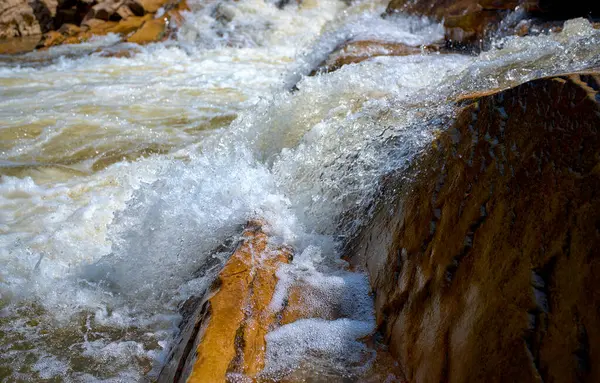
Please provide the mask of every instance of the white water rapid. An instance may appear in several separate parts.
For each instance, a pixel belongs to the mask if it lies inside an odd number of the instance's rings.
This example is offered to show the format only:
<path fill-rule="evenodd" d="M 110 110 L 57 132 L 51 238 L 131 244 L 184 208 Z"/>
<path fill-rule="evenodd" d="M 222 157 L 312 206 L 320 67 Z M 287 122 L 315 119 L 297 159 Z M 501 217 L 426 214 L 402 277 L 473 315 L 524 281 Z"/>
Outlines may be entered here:
<path fill-rule="evenodd" d="M 292 264 L 279 270 L 282 290 L 288 280 L 302 278 L 345 307 L 346 318 L 334 321 L 306 320 L 287 325 L 268 335 L 267 371 L 275 376 L 306 362 L 339 374 L 351 374 L 372 350 L 358 340 L 374 331 L 374 315 L 366 276 L 349 272 L 337 248 L 367 218 L 381 176 L 406 168 L 453 115 L 452 99 L 461 94 L 504 87 L 549 74 L 583 69 L 600 64 L 600 32 L 583 19 L 569 22 L 561 34 L 506 38 L 481 55 L 425 54 L 402 57 L 380 57 L 314 77 L 305 76 L 337 46 L 350 39 L 401 42 L 415 46 L 431 43 L 443 38 L 443 27 L 428 20 L 400 15 L 382 18 L 386 3 L 369 1 L 347 4 L 339 0 L 307 0 L 280 8 L 265 0 L 194 0 L 176 39 L 143 47 L 119 43 L 116 36 L 97 38 L 93 42 L 0 59 L 0 376 L 10 381 L 117 382 L 152 381 L 160 370 L 180 322 L 178 303 L 206 289 L 229 252 L 215 252 L 219 245 L 237 235 L 247 219 L 262 218 L 276 241 L 293 246 L 297 255 Z M 97 48 L 134 51 L 131 57 L 105 57 Z"/>

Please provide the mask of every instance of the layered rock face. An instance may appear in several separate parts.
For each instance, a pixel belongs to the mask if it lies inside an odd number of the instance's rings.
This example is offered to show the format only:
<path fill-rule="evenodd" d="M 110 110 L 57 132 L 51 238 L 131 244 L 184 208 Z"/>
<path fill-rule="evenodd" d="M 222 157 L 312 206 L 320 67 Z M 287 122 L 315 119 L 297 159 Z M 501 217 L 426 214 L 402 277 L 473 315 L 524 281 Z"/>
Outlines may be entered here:
<path fill-rule="evenodd" d="M 453 125 L 443 133 L 416 167 L 414 181 L 390 181 L 375 217 L 350 246 L 349 258 L 356 266 L 368 269 L 375 295 L 378 324 L 409 381 L 420 382 L 540 382 L 600 382 L 600 262 L 598 250 L 600 243 L 600 76 L 597 72 L 540 79 L 498 93 L 465 98 Z"/>

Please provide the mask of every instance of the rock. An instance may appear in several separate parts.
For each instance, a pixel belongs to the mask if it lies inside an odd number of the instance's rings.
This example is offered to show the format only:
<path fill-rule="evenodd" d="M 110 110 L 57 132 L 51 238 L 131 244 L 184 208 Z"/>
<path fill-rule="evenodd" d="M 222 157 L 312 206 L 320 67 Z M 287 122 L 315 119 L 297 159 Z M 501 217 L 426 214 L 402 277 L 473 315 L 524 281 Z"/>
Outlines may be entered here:
<path fill-rule="evenodd" d="M 450 46 L 465 46 L 482 48 L 487 38 L 498 30 L 501 21 L 518 6 L 530 17 L 538 19 L 542 24 L 554 20 L 559 20 L 563 21 L 569 18 L 584 17 L 591 15 L 600 16 L 600 3 L 577 0 L 568 4 L 554 0 L 511 0 L 507 1 L 491 0 L 391 0 L 387 8 L 387 13 L 403 12 L 431 17 L 444 23 L 447 41 Z M 522 28 L 516 28 L 511 33 L 523 33 Z"/>
<path fill-rule="evenodd" d="M 41 34 L 42 30 L 40 25 L 35 16 L 34 11 L 27 1 L 28 0 L 3 0 L 0 4 L 0 39 Z"/>
<path fill-rule="evenodd" d="M 107 21 L 110 20 L 114 20 L 113 15 L 117 14 L 117 10 L 124 4 L 125 0 L 108 0 L 93 6 L 83 20 L 95 19 Z M 117 19 L 113 21 L 118 21 Z"/>
<path fill-rule="evenodd" d="M 138 9 L 142 9 L 146 13 L 156 13 L 161 7 L 165 6 L 168 1 L 162 0 L 132 0 L 129 2 L 137 5 Z"/>
<path fill-rule="evenodd" d="M 363 40 L 361 41 L 352 41 L 348 42 L 334 50 L 325 61 L 320 64 L 310 75 L 314 75 L 318 73 L 326 73 L 334 71 L 345 65 L 355 63 L 359 63 L 373 57 L 382 56 L 402 56 L 411 55 L 438 51 L 438 47 L 433 46 L 419 47 L 414 47 L 399 43 L 395 43 L 371 40 Z"/>
<path fill-rule="evenodd" d="M 37 0 L 35 1 L 30 1 L 29 3 L 40 26 L 42 32 L 46 32 L 54 29 L 54 19 L 57 13 L 58 4 L 58 0 Z"/>
<path fill-rule="evenodd" d="M 444 26 L 446 30 L 446 39 L 452 44 L 477 44 L 498 25 L 508 12 L 514 9 L 518 4 L 517 0 L 507 1 L 469 0 L 446 0 L 442 1 L 428 0 L 418 0 L 414 1 L 402 0 L 391 0 L 387 9 L 388 13 L 403 12 L 428 16 L 444 22 Z"/>
<path fill-rule="evenodd" d="M 146 21 L 132 36 L 127 39 L 128 42 L 140 44 L 141 45 L 161 40 L 165 35 L 168 18 L 159 18 Z"/>
<path fill-rule="evenodd" d="M 38 48 L 45 47 L 45 48 L 54 46 L 62 44 L 65 40 L 66 36 L 61 33 L 57 31 L 51 31 L 46 34 L 45 34 L 43 38 L 40 42 L 38 46 Z"/>
<path fill-rule="evenodd" d="M 512 381 L 600 382 L 600 286 L 596 278 L 600 273 L 600 152 L 600 71 L 545 78 L 492 94 L 463 97 L 459 102 L 462 108 L 453 124 L 439 136 L 435 143 L 414 168 L 412 183 L 402 176 L 388 181 L 375 216 L 348 247 L 348 259 L 357 267 L 367 269 L 375 295 L 378 325 L 409 381 L 497 382 Z"/>
<path fill-rule="evenodd" d="M 41 35 L 34 35 L 30 36 L 20 37 L 15 38 L 5 39 L 0 39 L 0 55 L 7 55 L 18 54 L 28 52 L 34 50 L 39 43 Z"/>
<path fill-rule="evenodd" d="M 283 292 L 277 285 L 276 271 L 292 259 L 292 249 L 286 246 L 272 246 L 260 221 L 251 221 L 246 225 L 240 242 L 220 272 L 216 281 L 203 297 L 192 297 L 182 305 L 181 312 L 184 318 L 176 346 L 172 349 L 158 378 L 160 383 L 199 382 L 259 382 L 274 381 L 263 371 L 266 361 L 267 333 L 287 324 L 306 318 L 324 318 L 332 320 L 344 317 L 335 305 L 329 306 L 325 291 L 300 281 L 294 281 L 290 289 Z M 366 383 L 387 382 L 405 382 L 397 364 L 384 347 L 371 338 L 363 340 L 377 353 L 373 360 L 359 380 Z M 298 368 L 283 377 L 278 377 L 275 381 L 296 382 L 318 381 L 319 373 L 308 369 Z M 271 307 L 276 292 L 285 294 L 283 308 Z M 208 270 L 219 265 L 207 264 L 203 266 Z M 347 381 L 341 378 L 333 382 Z M 320 297 L 323 302 L 315 302 Z"/>
<path fill-rule="evenodd" d="M 32 47 L 45 48 L 61 44 L 79 43 L 86 41 L 94 35 L 104 35 L 108 33 L 121 34 L 125 40 L 143 44 L 167 38 L 173 30 L 181 25 L 183 19 L 181 12 L 189 9 L 184 0 L 7 0 L 0 5 L 0 39 L 46 33 L 36 44 L 1 44 L 0 53 L 21 52 Z M 153 15 L 161 8 L 164 12 L 164 16 L 155 20 Z M 69 25 L 69 34 L 60 28 L 64 25 Z M 75 32 L 71 26 L 81 28 Z"/>
<path fill-rule="evenodd" d="M 73 36 L 79 33 L 81 33 L 81 28 L 76 25 L 72 24 L 63 24 L 58 30 L 58 32 L 65 36 Z"/>
<path fill-rule="evenodd" d="M 218 284 L 219 290 L 209 299 L 210 309 L 210 319 L 203 333 L 201 341 L 196 351 L 197 358 L 187 382 L 226 381 L 229 374 L 239 374 L 253 376 L 263 369 L 266 347 L 265 336 L 276 320 L 276 314 L 268 308 L 275 290 L 277 279 L 275 272 L 280 264 L 288 262 L 292 254 L 289 248 L 276 249 L 274 255 L 267 245 L 267 236 L 262 231 L 259 223 L 251 223 L 243 234 L 244 240 L 228 261 L 219 276 Z"/>
<path fill-rule="evenodd" d="M 52 31 L 44 35 L 37 48 L 46 48 L 57 45 L 79 43 L 86 41 L 95 35 L 105 35 L 109 33 L 121 34 L 125 41 L 142 44 L 163 40 L 169 36 L 177 27 L 181 26 L 183 19 L 181 12 L 189 9 L 185 1 L 175 3 L 161 0 L 167 10 L 163 17 L 155 19 L 153 14 L 149 13 L 142 16 L 135 16 L 133 11 L 130 7 L 132 3 L 119 0 L 110 3 L 101 7 L 94 7 L 81 23 L 81 27 L 71 24 L 66 27 L 59 28 L 59 33 Z M 104 19 L 90 18 L 99 15 Z"/>
<path fill-rule="evenodd" d="M 128 5 L 122 5 L 122 6 L 118 8 L 116 12 L 119 18 L 122 19 L 128 19 L 129 17 L 136 16 L 134 12 L 132 10 Z"/>
<path fill-rule="evenodd" d="M 189 346 L 187 355 L 176 349 L 173 354 L 174 365 L 182 367 L 175 369 L 168 367 L 162 371 L 159 381 L 216 382 L 229 381 L 228 375 L 254 376 L 264 367 L 266 347 L 265 335 L 277 322 L 277 313 L 268 309 L 277 283 L 275 272 L 280 265 L 289 262 L 293 254 L 288 247 L 272 248 L 268 245 L 268 237 L 262 229 L 260 222 L 249 222 L 242 236 L 242 241 L 226 263 L 208 299 L 195 301 L 194 319 L 195 334 L 187 334 L 188 339 L 180 344 L 186 346 L 191 343 L 197 346 L 195 353 Z M 174 369 L 181 371 L 176 377 L 173 373 Z"/>

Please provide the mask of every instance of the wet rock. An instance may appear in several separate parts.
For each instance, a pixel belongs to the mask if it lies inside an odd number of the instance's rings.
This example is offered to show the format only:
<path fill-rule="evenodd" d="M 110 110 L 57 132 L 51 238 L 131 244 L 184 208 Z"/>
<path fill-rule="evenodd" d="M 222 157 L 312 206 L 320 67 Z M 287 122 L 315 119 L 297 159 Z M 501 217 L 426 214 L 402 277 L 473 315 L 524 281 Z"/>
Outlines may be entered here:
<path fill-rule="evenodd" d="M 277 316 L 269 307 L 277 282 L 275 272 L 281 264 L 289 262 L 292 255 L 291 249 L 286 247 L 274 248 L 268 245 L 268 237 L 262 229 L 260 222 L 249 222 L 243 234 L 241 243 L 229 259 L 220 274 L 208 299 L 196 302 L 195 321 L 196 332 L 181 344 L 187 345 L 190 341 L 194 344 L 195 350 L 188 348 L 188 355 L 182 356 L 176 349 L 173 359 L 180 368 L 179 378 L 173 380 L 172 367 L 164 369 L 159 381 L 218 382 L 228 381 L 229 376 L 253 377 L 264 368 L 266 347 L 265 335 L 276 324 Z M 187 362 L 187 368 L 182 367 Z"/>
<path fill-rule="evenodd" d="M 524 16 L 532 19 L 536 23 L 544 24 L 556 20 L 562 20 L 578 17 L 600 16 L 600 3 L 577 0 L 572 3 L 568 3 L 551 0 L 511 0 L 507 1 L 487 0 L 391 0 L 386 13 L 403 12 L 431 17 L 438 20 L 443 21 L 448 45 L 456 47 L 470 47 L 483 48 L 486 44 L 486 39 L 498 31 L 503 20 L 512 12 L 518 9 Z M 523 26 L 509 28 L 503 33 L 516 34 L 523 33 Z"/>
<path fill-rule="evenodd" d="M 596 281 L 600 271 L 600 193 L 600 74 L 594 72 L 540 79 L 498 93 L 467 96 L 460 100 L 461 110 L 452 126 L 443 132 L 414 169 L 412 183 L 402 177 L 388 183 L 375 217 L 348 248 L 348 258 L 355 266 L 367 269 L 375 293 L 378 325 L 410 381 L 445 381 L 600 382 L 600 355 L 593 345 L 600 344 L 600 284 Z"/>
<path fill-rule="evenodd" d="M 337 48 L 330 54 L 328 58 L 309 74 L 314 75 L 320 73 L 326 73 L 334 71 L 345 65 L 355 63 L 359 63 L 373 57 L 382 56 L 404 56 L 418 54 L 435 52 L 439 51 L 439 47 L 433 45 L 421 47 L 408 46 L 402 43 L 398 43 L 370 40 L 364 40 L 360 41 L 350 41 Z"/>
<path fill-rule="evenodd" d="M 180 12 L 188 10 L 185 0 L 41 0 L 30 1 L 22 0 L 10 0 L 6 3 L 0 4 L 0 38 L 46 33 L 42 36 L 36 48 L 47 48 L 56 45 L 78 43 L 86 41 L 93 36 L 114 33 L 122 35 L 124 40 L 144 44 L 168 37 L 173 30 L 181 25 L 183 18 Z M 16 50 L 3 43 L 0 47 L 0 54 L 13 52 Z M 162 9 L 165 15 L 155 19 L 155 13 Z M 68 25 L 69 31 L 65 31 L 63 25 Z M 80 28 L 75 34 L 73 27 Z"/>
<path fill-rule="evenodd" d="M 267 233 L 263 230 L 261 222 L 251 221 L 245 227 L 241 241 L 233 252 L 205 297 L 193 297 L 182 305 L 181 312 L 184 318 L 177 344 L 171 352 L 158 380 L 164 382 L 256 382 L 277 381 L 294 382 L 317 381 L 323 371 L 315 371 L 314 366 L 309 368 L 297 368 L 280 375 L 272 376 L 265 372 L 267 357 L 267 334 L 293 322 L 310 318 L 319 318 L 334 320 L 347 317 L 348 313 L 331 303 L 327 291 L 300 280 L 294 280 L 289 289 L 281 290 L 276 272 L 289 264 L 293 253 L 289 247 L 270 245 Z M 375 355 L 370 364 L 366 365 L 358 382 L 405 382 L 403 375 L 397 363 L 374 335 L 364 340 Z M 348 378 L 334 376 L 327 381 L 345 383 Z M 272 302 L 283 298 L 283 308 Z M 215 265 L 204 265 L 209 268 Z"/>
<path fill-rule="evenodd" d="M 439 20 L 443 20 L 446 31 L 446 37 L 450 43 L 467 44 L 473 44 L 484 38 L 489 31 L 501 21 L 506 14 L 518 5 L 518 1 L 462 0 L 446 0 L 442 1 L 426 0 L 409 1 L 405 0 L 391 0 L 387 9 L 388 13 L 403 12 L 428 16 Z"/>

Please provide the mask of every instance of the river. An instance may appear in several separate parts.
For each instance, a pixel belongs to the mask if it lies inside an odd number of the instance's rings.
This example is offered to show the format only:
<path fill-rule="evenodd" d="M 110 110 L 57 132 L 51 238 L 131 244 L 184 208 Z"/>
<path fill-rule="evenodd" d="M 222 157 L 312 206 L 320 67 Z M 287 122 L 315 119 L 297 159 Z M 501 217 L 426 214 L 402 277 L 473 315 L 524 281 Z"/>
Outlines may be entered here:
<path fill-rule="evenodd" d="M 546 75 L 589 68 L 600 65 L 600 32 L 583 19 L 570 21 L 559 34 L 497 39 L 489 51 L 476 55 L 426 53 L 403 57 L 379 57 L 312 78 L 306 75 L 336 47 L 347 40 L 375 40 L 424 45 L 443 39 L 443 27 L 427 19 L 398 15 L 381 18 L 386 2 L 369 1 L 347 4 L 338 0 L 308 0 L 281 8 L 263 0 L 207 1 L 194 0 L 175 39 L 142 47 L 118 42 L 117 36 L 99 37 L 88 43 L 0 59 L 0 377 L 12 381 L 118 382 L 153 381 L 164 363 L 181 319 L 177 306 L 184 300 L 207 289 L 229 253 L 220 246 L 236 238 L 247 219 L 264 219 L 273 241 L 293 246 L 297 255 L 291 265 L 280 271 L 281 278 L 304 278 L 349 309 L 346 319 L 289 325 L 269 337 L 268 370 L 275 374 L 303 363 L 341 374 L 350 373 L 370 350 L 358 339 L 374 331 L 373 309 L 366 276 L 348 271 L 338 249 L 370 215 L 381 177 L 407 168 L 446 125 L 456 109 L 451 101 L 464 94 L 506 87 Z M 131 51 L 130 57 L 111 57 L 106 52 Z"/>

